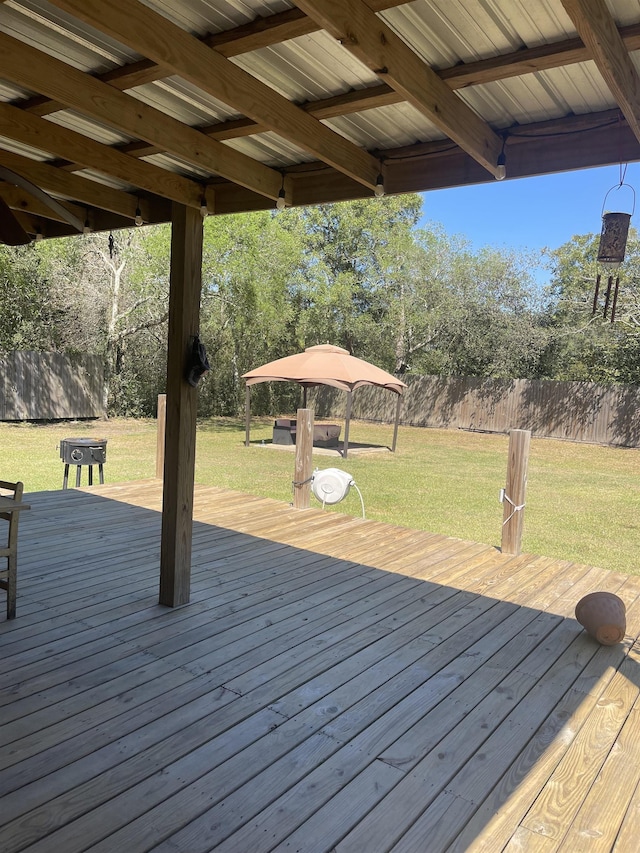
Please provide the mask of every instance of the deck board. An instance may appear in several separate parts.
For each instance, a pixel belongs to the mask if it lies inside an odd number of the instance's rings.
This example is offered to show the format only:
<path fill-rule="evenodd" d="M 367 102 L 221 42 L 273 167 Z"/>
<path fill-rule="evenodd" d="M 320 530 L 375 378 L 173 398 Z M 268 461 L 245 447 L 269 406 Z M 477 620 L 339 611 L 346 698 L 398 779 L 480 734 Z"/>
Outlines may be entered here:
<path fill-rule="evenodd" d="M 32 509 L 21 518 L 18 618 L 0 624 L 0 714 L 4 723 L 0 754 L 0 847 L 3 851 L 174 851 L 377 853 L 381 851 L 573 851 L 588 843 L 589 849 L 635 853 L 640 822 L 640 579 L 530 553 L 507 557 L 491 546 L 314 509 L 297 511 L 287 504 L 214 488 L 196 486 L 191 604 L 174 610 L 158 605 L 161 486 L 157 480 L 28 495 Z M 586 636 L 572 615 L 577 599 L 596 588 L 617 592 L 628 606 L 625 643 L 604 648 Z"/>

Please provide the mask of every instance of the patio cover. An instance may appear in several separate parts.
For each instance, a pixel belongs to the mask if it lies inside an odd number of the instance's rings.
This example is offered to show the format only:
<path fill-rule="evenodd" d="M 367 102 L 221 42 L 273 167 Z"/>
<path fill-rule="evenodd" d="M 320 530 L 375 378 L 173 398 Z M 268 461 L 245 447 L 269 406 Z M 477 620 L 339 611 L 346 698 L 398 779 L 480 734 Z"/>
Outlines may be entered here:
<path fill-rule="evenodd" d="M 296 382 L 304 387 L 304 406 L 306 407 L 306 388 L 322 385 L 328 385 L 346 391 L 348 396 L 342 457 L 347 457 L 353 391 L 357 388 L 366 385 L 385 388 L 398 395 L 393 440 L 391 450 L 395 451 L 399 418 L 401 397 L 407 385 L 391 374 L 370 363 L 351 355 L 346 349 L 328 344 L 323 344 L 306 348 L 304 352 L 282 358 L 266 364 L 244 374 L 247 388 L 246 399 L 246 434 L 245 445 L 249 446 L 250 412 L 250 385 L 268 381 L 283 381 Z"/>

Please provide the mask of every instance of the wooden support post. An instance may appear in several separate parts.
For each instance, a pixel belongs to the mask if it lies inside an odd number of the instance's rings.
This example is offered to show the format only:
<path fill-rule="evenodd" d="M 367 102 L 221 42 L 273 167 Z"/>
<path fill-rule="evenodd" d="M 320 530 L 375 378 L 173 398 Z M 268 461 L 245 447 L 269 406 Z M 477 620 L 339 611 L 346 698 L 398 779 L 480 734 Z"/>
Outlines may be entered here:
<path fill-rule="evenodd" d="M 506 484 L 503 503 L 502 552 L 506 554 L 516 555 L 520 554 L 526 496 L 527 474 L 531 432 L 527 430 L 516 429 L 509 432 L 508 462 Z"/>
<path fill-rule="evenodd" d="M 159 603 L 172 607 L 187 603 L 190 597 L 190 588 L 197 401 L 197 390 L 186 381 L 185 374 L 194 337 L 198 334 L 201 281 L 203 221 L 200 211 L 174 203 L 172 209 L 171 273 L 170 283 L 168 345 L 166 427 Z"/>
<path fill-rule="evenodd" d="M 162 479 L 164 471 L 165 441 L 166 429 L 166 394 L 159 394 L 157 401 L 157 436 L 156 459 L 156 478 Z"/>
<path fill-rule="evenodd" d="M 297 409 L 295 465 L 293 507 L 299 509 L 309 508 L 311 487 L 308 481 L 312 474 L 312 464 L 314 417 L 313 409 Z"/>

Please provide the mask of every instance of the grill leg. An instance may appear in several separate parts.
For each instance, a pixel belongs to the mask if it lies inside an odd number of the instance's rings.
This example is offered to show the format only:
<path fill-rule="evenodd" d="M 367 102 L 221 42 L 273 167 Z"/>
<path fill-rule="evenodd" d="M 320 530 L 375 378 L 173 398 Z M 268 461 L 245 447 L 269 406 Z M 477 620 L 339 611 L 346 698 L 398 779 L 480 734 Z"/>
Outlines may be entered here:
<path fill-rule="evenodd" d="M 99 482 L 100 484 L 104 484 L 103 464 L 99 462 Z"/>
<path fill-rule="evenodd" d="M 91 486 L 93 485 L 93 465 L 89 465 L 88 476 L 88 485 Z"/>
<path fill-rule="evenodd" d="M 63 484 L 63 489 L 67 489 L 68 485 L 69 464 L 65 463 L 64 469 Z"/>
<path fill-rule="evenodd" d="M 81 466 L 77 464 L 76 469 L 76 488 L 80 487 L 81 481 Z"/>

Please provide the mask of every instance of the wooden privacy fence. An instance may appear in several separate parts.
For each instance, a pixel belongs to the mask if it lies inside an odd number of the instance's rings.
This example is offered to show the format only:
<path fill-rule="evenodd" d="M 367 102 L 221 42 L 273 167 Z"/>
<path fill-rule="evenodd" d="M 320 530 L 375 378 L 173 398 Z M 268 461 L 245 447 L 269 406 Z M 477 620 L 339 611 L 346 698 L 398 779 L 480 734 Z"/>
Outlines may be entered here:
<path fill-rule="evenodd" d="M 25 351 L 15 351 L 0 355 L 0 421 L 45 420 L 100 417 L 103 413 L 102 398 L 103 376 L 103 361 L 97 356 L 85 355 L 74 358 L 60 353 Z"/>
<path fill-rule="evenodd" d="M 603 386 L 592 383 L 531 380 L 508 380 L 450 377 L 403 377 L 408 386 L 403 397 L 400 422 L 405 425 L 438 428 L 461 429 L 505 433 L 512 429 L 530 430 L 533 436 L 563 439 L 574 441 L 635 447 L 640 445 L 640 385 Z M 363 386 L 354 393 L 352 415 L 354 419 L 393 423 L 395 400 L 382 390 Z M 315 389 L 313 403 L 317 417 L 344 417 L 345 395 L 327 386 Z"/>

